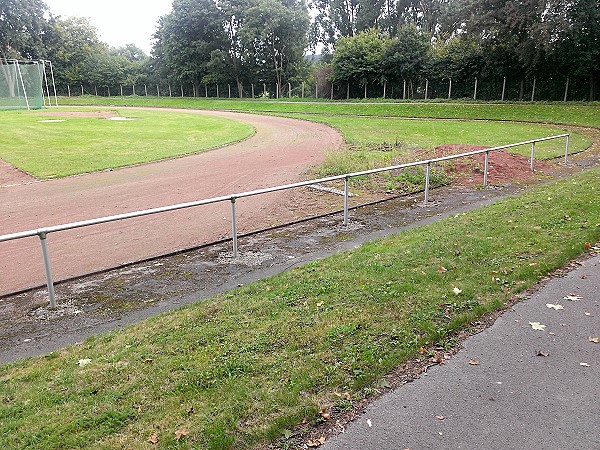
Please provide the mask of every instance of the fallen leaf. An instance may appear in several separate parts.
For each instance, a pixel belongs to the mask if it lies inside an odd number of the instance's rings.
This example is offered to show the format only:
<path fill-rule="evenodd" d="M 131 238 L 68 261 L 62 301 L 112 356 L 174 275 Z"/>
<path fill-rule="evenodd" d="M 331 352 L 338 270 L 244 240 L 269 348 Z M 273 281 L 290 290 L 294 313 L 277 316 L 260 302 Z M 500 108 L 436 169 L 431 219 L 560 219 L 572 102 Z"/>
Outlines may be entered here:
<path fill-rule="evenodd" d="M 594 337 L 590 336 L 589 338 L 588 336 L 588 341 L 592 343 L 596 343 L 596 344 L 600 343 L 600 337 Z"/>
<path fill-rule="evenodd" d="M 346 392 L 343 394 L 343 398 L 348 401 L 352 401 L 350 400 L 352 399 L 350 393 Z"/>
<path fill-rule="evenodd" d="M 148 442 L 153 444 L 157 444 L 159 442 L 158 435 L 155 433 L 147 439 Z"/>
<path fill-rule="evenodd" d="M 549 303 L 545 306 L 551 309 L 560 310 L 564 310 L 564 306 L 563 306 L 559 304 L 551 304 Z"/>
<path fill-rule="evenodd" d="M 324 444 L 325 442 L 325 437 L 323 436 L 318 439 L 314 440 L 311 440 L 307 441 L 306 445 L 309 447 L 318 447 Z"/>
<path fill-rule="evenodd" d="M 532 328 L 533 330 L 544 331 L 544 330 L 546 327 L 546 325 L 542 325 L 541 323 L 537 322 L 529 322 L 529 324 Z"/>
<path fill-rule="evenodd" d="M 331 416 L 330 412 L 328 412 L 326 408 L 324 408 L 320 410 L 320 415 L 323 419 L 328 420 L 332 417 Z"/>
<path fill-rule="evenodd" d="M 78 365 L 81 367 L 83 367 L 90 364 L 93 361 L 90 359 L 82 359 L 78 360 Z"/>
<path fill-rule="evenodd" d="M 448 271 L 444 266 L 439 266 L 437 269 L 438 272 L 440 273 L 444 273 Z"/>
<path fill-rule="evenodd" d="M 180 440 L 183 437 L 187 436 L 189 433 L 189 431 L 185 428 L 181 428 L 175 432 L 175 436 L 176 440 Z"/>
<path fill-rule="evenodd" d="M 439 355 L 436 355 L 436 356 L 432 358 L 432 362 L 434 362 L 438 364 L 445 364 L 445 362 L 443 358 Z"/>
<path fill-rule="evenodd" d="M 462 290 L 456 287 L 453 288 L 453 293 L 456 295 L 460 295 L 458 294 L 462 293 Z"/>
<path fill-rule="evenodd" d="M 148 364 L 153 363 L 153 359 L 151 358 L 147 358 L 143 360 L 143 363 Z"/>
<path fill-rule="evenodd" d="M 572 294 L 569 295 L 562 298 L 565 300 L 572 301 L 577 301 L 582 300 L 582 297 Z"/>
<path fill-rule="evenodd" d="M 480 365 L 480 363 L 478 359 L 476 358 L 472 358 L 469 360 L 469 364 L 472 365 Z"/>
<path fill-rule="evenodd" d="M 588 363 L 582 362 L 581 361 L 580 366 L 586 367 L 590 367 L 590 365 Z"/>
<path fill-rule="evenodd" d="M 550 354 L 546 352 L 542 352 L 541 350 L 537 352 L 536 356 L 548 357 L 549 355 Z"/>
<path fill-rule="evenodd" d="M 420 347 L 419 349 L 419 353 L 422 355 L 426 353 L 426 349 L 424 347 Z"/>
<path fill-rule="evenodd" d="M 445 416 L 440 415 L 436 415 L 435 417 L 436 419 L 441 421 L 445 419 Z"/>
<path fill-rule="evenodd" d="M 319 307 L 323 306 L 324 302 L 320 302 L 315 305 L 318 307 Z"/>

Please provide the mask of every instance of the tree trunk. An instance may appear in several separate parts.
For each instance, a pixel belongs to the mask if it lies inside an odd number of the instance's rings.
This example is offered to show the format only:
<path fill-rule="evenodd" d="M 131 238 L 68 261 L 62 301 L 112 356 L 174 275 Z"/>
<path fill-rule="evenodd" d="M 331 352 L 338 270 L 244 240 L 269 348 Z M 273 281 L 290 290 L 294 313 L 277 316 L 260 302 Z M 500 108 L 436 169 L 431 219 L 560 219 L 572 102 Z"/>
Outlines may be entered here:
<path fill-rule="evenodd" d="M 242 81 L 238 78 L 240 77 L 236 77 L 236 82 L 238 91 L 238 95 L 240 99 L 243 98 L 243 86 Z"/>

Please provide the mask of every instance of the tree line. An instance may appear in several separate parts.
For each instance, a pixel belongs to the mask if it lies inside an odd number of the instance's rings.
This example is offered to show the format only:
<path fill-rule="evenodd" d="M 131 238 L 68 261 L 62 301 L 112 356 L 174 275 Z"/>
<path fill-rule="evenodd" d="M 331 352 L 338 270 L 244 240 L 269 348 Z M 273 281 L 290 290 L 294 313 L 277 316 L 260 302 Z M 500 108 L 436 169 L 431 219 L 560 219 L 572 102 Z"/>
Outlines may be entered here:
<path fill-rule="evenodd" d="M 374 96 L 412 97 L 435 96 L 498 98 L 507 90 L 512 92 L 507 98 L 526 99 L 536 83 L 540 99 L 559 99 L 570 88 L 573 94 L 568 98 L 596 100 L 600 89 L 600 0 L 173 0 L 172 12 L 158 19 L 151 56 L 147 55 L 133 44 L 114 49 L 100 41 L 94 28 L 83 18 L 54 17 L 42 0 L 1 0 L 0 5 L 0 59 L 52 59 L 59 89 L 79 85 L 100 87 L 102 95 L 123 86 L 152 86 L 178 86 L 189 95 L 207 95 L 208 86 L 231 85 L 235 96 L 249 96 L 255 84 L 273 86 L 275 96 L 289 95 L 288 86 L 317 85 L 313 92 L 329 93 L 336 98 Z M 320 53 L 320 57 L 306 58 L 306 52 Z"/>

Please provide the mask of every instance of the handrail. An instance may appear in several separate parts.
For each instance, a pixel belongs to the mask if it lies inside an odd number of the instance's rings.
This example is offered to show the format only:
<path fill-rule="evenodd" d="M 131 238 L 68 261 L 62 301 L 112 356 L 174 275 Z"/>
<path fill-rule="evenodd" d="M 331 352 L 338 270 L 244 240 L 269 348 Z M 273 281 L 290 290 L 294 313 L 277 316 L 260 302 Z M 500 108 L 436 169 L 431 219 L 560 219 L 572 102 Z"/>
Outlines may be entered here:
<path fill-rule="evenodd" d="M 532 148 L 530 163 L 531 170 L 534 170 L 535 143 L 566 137 L 565 164 L 568 159 L 570 133 L 557 135 L 510 144 L 452 155 L 362 171 L 265 188 L 201 200 L 136 211 L 115 215 L 23 231 L 4 235 L 0 235 L 0 243 L 8 241 L 36 236 L 40 238 L 44 260 L 50 304 L 53 309 L 56 305 L 54 290 L 46 241 L 46 234 L 133 218 L 194 207 L 226 201 L 230 201 L 232 205 L 232 229 L 233 255 L 237 258 L 237 241 L 236 200 L 242 198 L 307 186 L 309 185 L 340 180 L 344 180 L 344 225 L 348 225 L 348 180 L 354 177 L 395 170 L 419 166 L 426 166 L 426 174 L 424 198 L 424 202 L 428 201 L 431 164 L 485 153 L 483 186 L 487 188 L 488 164 L 488 157 L 490 152 L 531 144 Z"/>

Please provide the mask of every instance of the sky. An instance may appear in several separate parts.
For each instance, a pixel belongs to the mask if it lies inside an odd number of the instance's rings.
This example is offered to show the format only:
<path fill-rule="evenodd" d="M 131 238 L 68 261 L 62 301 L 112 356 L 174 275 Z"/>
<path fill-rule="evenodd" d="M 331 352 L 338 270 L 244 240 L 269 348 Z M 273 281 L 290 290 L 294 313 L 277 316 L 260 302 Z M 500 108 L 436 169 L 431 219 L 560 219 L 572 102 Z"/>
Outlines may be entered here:
<path fill-rule="evenodd" d="M 100 40 L 114 47 L 120 47 L 131 42 L 149 54 L 151 49 L 151 37 L 155 30 L 159 17 L 170 12 L 172 0 L 44 0 L 50 11 L 55 16 L 59 15 L 65 18 L 69 16 L 84 17 L 90 18 L 90 22 L 97 30 Z"/>

